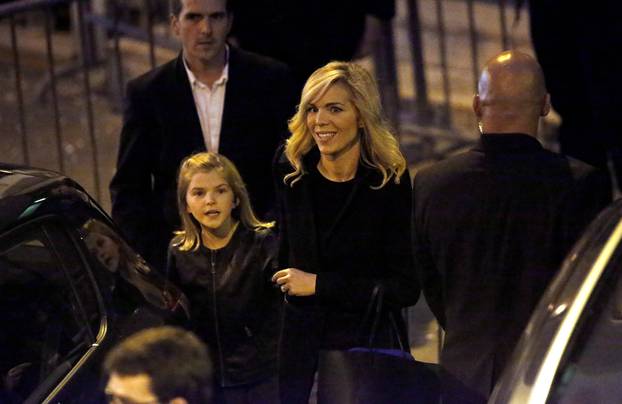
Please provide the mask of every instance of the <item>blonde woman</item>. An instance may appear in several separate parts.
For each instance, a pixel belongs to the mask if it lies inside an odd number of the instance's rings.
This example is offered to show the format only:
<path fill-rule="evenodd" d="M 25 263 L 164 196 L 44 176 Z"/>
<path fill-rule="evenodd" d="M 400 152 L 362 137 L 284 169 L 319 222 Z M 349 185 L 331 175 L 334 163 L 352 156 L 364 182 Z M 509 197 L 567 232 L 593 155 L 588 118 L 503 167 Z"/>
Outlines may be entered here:
<path fill-rule="evenodd" d="M 246 188 L 235 166 L 224 156 L 209 152 L 203 152 L 188 157 L 181 164 L 178 177 L 177 198 L 182 227 L 170 244 L 167 271 L 171 279 L 183 289 L 191 303 L 193 330 L 210 346 L 215 366 L 215 403 L 274 403 L 278 401 L 276 378 L 276 350 L 278 331 L 278 317 L 281 297 L 269 280 L 275 269 L 276 241 L 271 229 L 275 223 L 260 222 L 253 212 Z"/>
<path fill-rule="evenodd" d="M 280 229 L 279 270 L 272 278 L 286 296 L 280 351 L 280 375 L 281 399 L 283 403 L 306 403 L 312 386 L 320 349 L 345 349 L 360 344 L 361 323 L 375 285 L 382 284 L 386 291 L 386 306 L 399 317 L 399 309 L 416 303 L 419 295 L 419 286 L 414 272 L 410 244 L 410 224 L 411 188 L 405 160 L 383 116 L 377 85 L 371 74 L 354 63 L 332 62 L 315 71 L 305 84 L 298 111 L 289 123 L 291 135 L 275 163 Z M 395 346 L 395 334 L 385 315 L 376 336 L 376 346 Z"/>

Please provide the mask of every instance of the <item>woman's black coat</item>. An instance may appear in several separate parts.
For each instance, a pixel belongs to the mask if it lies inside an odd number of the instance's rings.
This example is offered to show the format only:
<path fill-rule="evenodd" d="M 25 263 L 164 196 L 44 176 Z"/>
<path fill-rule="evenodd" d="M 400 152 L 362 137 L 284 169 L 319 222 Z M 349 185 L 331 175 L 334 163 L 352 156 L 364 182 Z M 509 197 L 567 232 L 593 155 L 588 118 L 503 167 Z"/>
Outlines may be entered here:
<path fill-rule="evenodd" d="M 289 303 L 300 308 L 310 308 L 323 312 L 325 323 L 321 334 L 322 346 L 348 346 L 358 343 L 355 338 L 375 284 L 380 283 L 384 284 L 386 304 L 390 307 L 397 309 L 416 303 L 420 289 L 413 266 L 410 239 L 411 190 L 408 172 L 404 173 L 398 185 L 391 179 L 383 188 L 373 189 L 381 183 L 381 177 L 375 170 L 359 165 L 352 191 L 333 225 L 326 234 L 317 234 L 309 174 L 305 174 L 291 186 L 283 183 L 283 177 L 294 170 L 282 154 L 275 162 L 275 175 L 279 207 L 279 268 L 294 268 L 317 274 L 316 293 L 313 297 L 287 297 Z M 319 158 L 319 152 L 315 148 L 304 158 L 305 170 L 314 170 Z M 327 246 L 327 251 L 319 252 L 322 244 Z"/>

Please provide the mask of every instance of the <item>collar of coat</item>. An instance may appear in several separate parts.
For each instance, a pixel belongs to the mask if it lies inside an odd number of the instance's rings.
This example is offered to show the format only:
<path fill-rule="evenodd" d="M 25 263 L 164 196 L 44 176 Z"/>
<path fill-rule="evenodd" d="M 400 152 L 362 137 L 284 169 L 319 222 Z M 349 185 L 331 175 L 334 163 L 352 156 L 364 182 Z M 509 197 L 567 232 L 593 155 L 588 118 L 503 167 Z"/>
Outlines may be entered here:
<path fill-rule="evenodd" d="M 530 135 L 519 133 L 486 133 L 481 135 L 478 143 L 475 147 L 475 149 L 494 154 L 535 152 L 536 151 L 544 149 L 537 139 Z"/>
<path fill-rule="evenodd" d="M 376 186 L 382 182 L 382 175 L 374 169 L 359 162 L 356 174 L 354 178 L 357 184 L 362 182 L 368 185 Z M 304 155 L 302 159 L 302 165 L 303 177 L 309 175 L 310 171 L 316 167 L 320 159 L 320 153 L 318 148 L 314 146 L 311 150 Z M 283 177 L 293 171 L 293 169 L 284 152 L 285 148 L 283 144 L 279 153 L 278 163 L 280 167 L 280 173 Z M 297 181 L 294 186 L 300 182 Z"/>

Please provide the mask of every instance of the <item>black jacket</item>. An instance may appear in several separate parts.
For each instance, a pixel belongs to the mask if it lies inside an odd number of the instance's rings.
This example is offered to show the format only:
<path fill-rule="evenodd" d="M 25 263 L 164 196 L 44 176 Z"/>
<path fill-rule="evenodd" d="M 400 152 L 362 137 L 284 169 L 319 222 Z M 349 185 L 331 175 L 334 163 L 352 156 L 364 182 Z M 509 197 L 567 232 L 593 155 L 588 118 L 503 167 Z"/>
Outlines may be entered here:
<path fill-rule="evenodd" d="M 278 320 L 281 298 L 280 293 L 272 284 L 270 280 L 275 268 L 276 248 L 276 239 L 270 230 L 252 231 L 240 224 L 228 245 L 220 250 L 211 250 L 202 246 L 196 251 L 183 252 L 170 244 L 167 271 L 171 280 L 180 286 L 190 300 L 193 329 L 210 347 L 216 370 L 217 381 L 222 387 L 250 383 L 276 374 L 276 349 L 278 333 Z"/>
<path fill-rule="evenodd" d="M 275 176 L 279 214 L 279 268 L 291 267 L 316 274 L 316 295 L 307 297 L 288 297 L 284 309 L 279 361 L 279 380 L 282 403 L 307 403 L 321 349 L 339 349 L 367 345 L 366 338 L 370 330 L 367 324 L 362 324 L 374 285 L 381 282 L 386 288 L 386 302 L 392 311 L 399 317 L 399 309 L 416 303 L 420 290 L 413 264 L 410 242 L 410 220 L 411 190 L 408 172 L 404 173 L 398 185 L 392 180 L 378 190 L 370 187 L 380 185 L 381 177 L 375 170 L 359 165 L 352 187 L 333 224 L 324 232 L 319 231 L 316 215 L 321 207 L 314 190 L 314 182 L 320 174 L 316 168 L 320 153 L 314 147 L 303 160 L 306 173 L 292 186 L 283 183 L 284 176 L 294 171 L 284 155 L 278 155 L 275 164 Z M 384 347 L 397 346 L 394 330 L 384 315 L 381 321 L 373 345 Z"/>
<path fill-rule="evenodd" d="M 165 263 L 167 246 L 179 224 L 176 202 L 176 176 L 181 159 L 193 153 L 205 151 L 205 145 L 189 81 L 181 56 L 131 81 L 128 85 L 116 172 L 110 184 L 113 218 L 139 253 L 161 270 Z M 285 65 L 274 60 L 230 46 L 229 63 L 229 76 L 226 86 L 219 151 L 234 163 L 245 182 L 255 209 L 260 217 L 273 208 L 274 196 L 271 169 L 272 158 L 281 139 L 287 135 L 287 120 L 295 111 L 296 97 L 289 72 Z"/>
<path fill-rule="evenodd" d="M 441 363 L 452 375 L 485 398 L 502 370 L 535 306 L 564 257 L 585 226 L 610 199 L 606 174 L 582 162 L 545 150 L 535 138 L 522 134 L 486 134 L 473 149 L 421 170 L 414 176 L 414 224 L 415 256 L 426 300 L 446 332 Z"/>
<path fill-rule="evenodd" d="M 293 304 L 300 306 L 313 306 L 326 313 L 326 321 L 322 339 L 329 346 L 346 346 L 355 343 L 356 329 L 367 306 L 374 286 L 378 281 L 386 286 L 386 303 L 395 310 L 416 303 L 419 295 L 419 286 L 413 266 L 409 229 L 411 192 L 409 176 L 407 170 L 403 175 L 398 186 L 392 180 L 379 190 L 370 187 L 380 185 L 381 177 L 375 170 L 359 165 L 352 191 L 331 229 L 326 234 L 317 234 L 311 186 L 311 177 L 319 158 L 319 153 L 315 147 L 303 160 L 308 173 L 290 187 L 282 182 L 283 177 L 293 170 L 283 154 L 276 162 L 275 173 L 279 210 L 280 245 L 279 250 L 279 268 L 294 267 L 317 275 L 316 294 L 311 297 L 292 297 L 287 299 Z M 320 251 L 320 245 L 325 245 L 325 251 Z"/>

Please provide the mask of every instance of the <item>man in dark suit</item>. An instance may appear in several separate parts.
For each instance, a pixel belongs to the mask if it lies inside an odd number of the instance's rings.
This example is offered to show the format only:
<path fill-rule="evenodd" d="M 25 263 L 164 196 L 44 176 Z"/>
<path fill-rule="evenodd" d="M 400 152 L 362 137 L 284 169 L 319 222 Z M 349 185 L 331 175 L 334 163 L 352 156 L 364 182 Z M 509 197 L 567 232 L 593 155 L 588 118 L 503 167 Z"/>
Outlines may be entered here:
<path fill-rule="evenodd" d="M 533 57 L 517 51 L 506 51 L 491 59 L 483 71 L 473 105 L 482 134 L 477 145 L 473 149 L 421 170 L 414 178 L 413 233 L 415 255 L 425 296 L 446 334 L 440 362 L 448 374 L 447 402 L 483 402 L 489 395 L 537 302 L 568 251 L 585 226 L 610 199 L 606 174 L 584 163 L 543 149 L 536 137 L 540 117 L 548 114 L 550 106 L 541 69 Z"/>
<path fill-rule="evenodd" d="M 112 215 L 131 243 L 149 262 L 159 268 L 164 268 L 168 243 L 179 222 L 176 200 L 176 175 L 180 161 L 190 153 L 207 150 L 221 153 L 234 162 L 246 183 L 256 212 L 264 218 L 272 208 L 274 196 L 271 175 L 271 161 L 278 144 L 287 134 L 287 119 L 294 113 L 296 96 L 290 73 L 285 65 L 271 59 L 228 46 L 226 40 L 233 18 L 228 0 L 179 0 L 174 2 L 171 23 L 174 34 L 180 38 L 183 49 L 180 56 L 128 83 L 123 125 L 116 173 L 111 181 Z"/>

